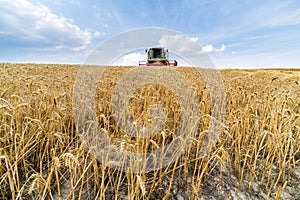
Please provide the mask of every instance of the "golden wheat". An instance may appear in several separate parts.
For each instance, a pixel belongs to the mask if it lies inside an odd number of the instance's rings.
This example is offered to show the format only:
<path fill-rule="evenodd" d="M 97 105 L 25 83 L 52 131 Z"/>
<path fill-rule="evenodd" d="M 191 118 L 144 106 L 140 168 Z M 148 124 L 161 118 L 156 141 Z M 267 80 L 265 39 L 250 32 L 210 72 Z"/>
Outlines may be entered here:
<path fill-rule="evenodd" d="M 147 173 L 139 174 L 121 171 L 125 164 L 114 161 L 97 160 L 95 155 L 99 149 L 87 148 L 75 126 L 73 118 L 72 104 L 73 86 L 79 66 L 67 65 L 0 64 L 0 199 L 46 198 L 73 199 L 111 199 L 115 198 L 144 199 L 167 199 L 178 186 L 186 187 L 186 193 L 193 199 L 202 198 L 201 192 L 211 180 L 227 181 L 229 174 L 234 174 L 239 183 L 238 187 L 251 190 L 254 184 L 259 184 L 269 198 L 279 199 L 287 186 L 292 183 L 295 170 L 299 170 L 300 160 L 300 92 L 299 88 L 300 78 L 300 70 L 225 70 L 221 72 L 226 91 L 226 118 L 223 131 L 216 144 L 206 156 L 199 156 L 212 119 L 211 95 L 202 76 L 193 68 L 176 68 L 195 92 L 199 109 L 199 123 L 196 136 L 187 139 L 177 135 L 181 116 L 184 112 L 180 107 L 176 95 L 169 89 L 161 85 L 149 84 L 138 89 L 129 99 L 129 111 L 136 126 L 147 126 L 153 122 L 151 116 L 151 106 L 161 104 L 166 114 L 166 121 L 162 130 L 151 138 L 138 138 L 129 135 L 117 126 L 110 103 L 113 91 L 120 78 L 133 67 L 110 67 L 106 69 L 98 83 L 96 97 L 96 113 L 102 134 L 123 152 L 143 153 L 169 149 L 167 145 L 174 141 L 187 147 L 181 157 L 171 157 L 172 162 L 162 168 Z M 161 160 L 157 160 L 156 166 L 163 166 L 164 155 Z M 98 141 L 96 137 L 94 143 Z"/>

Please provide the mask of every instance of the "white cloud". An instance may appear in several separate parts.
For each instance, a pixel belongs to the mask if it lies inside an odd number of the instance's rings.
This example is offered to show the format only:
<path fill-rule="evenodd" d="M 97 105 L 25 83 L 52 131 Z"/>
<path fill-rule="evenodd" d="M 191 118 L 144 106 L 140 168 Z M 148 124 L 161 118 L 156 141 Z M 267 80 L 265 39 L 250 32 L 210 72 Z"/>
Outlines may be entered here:
<path fill-rule="evenodd" d="M 203 49 L 198 43 L 198 38 L 194 37 L 188 37 L 183 35 L 177 34 L 173 35 L 167 35 L 163 37 L 159 40 L 159 46 L 162 46 L 168 48 L 171 52 L 180 57 L 189 63 L 189 65 L 206 68 L 215 68 L 214 64 L 210 58 L 206 53 L 207 51 L 212 52 L 221 52 L 225 50 L 225 45 L 223 45 L 219 48 L 216 48 L 212 45 L 206 45 Z"/>
<path fill-rule="evenodd" d="M 78 50 L 86 48 L 88 44 L 91 44 L 92 35 L 89 31 L 83 30 L 71 20 L 53 13 L 48 7 L 39 3 L 32 3 L 26 0 L 16 0 L 12 1 L 8 0 L 0 0 L 0 28 L 3 33 L 5 31 L 12 39 L 17 38 L 19 43 L 20 44 L 34 45 L 33 44 L 43 45 L 43 47 L 53 47 L 66 48 L 74 50 Z"/>
<path fill-rule="evenodd" d="M 224 51 L 226 47 L 225 46 L 223 43 L 220 48 L 217 48 L 215 47 L 211 44 L 207 45 L 204 45 L 206 46 L 202 47 L 201 51 L 199 52 L 200 54 L 209 53 L 220 52 Z"/>
<path fill-rule="evenodd" d="M 198 38 L 196 37 L 189 37 L 182 35 L 176 34 L 178 35 L 167 35 L 163 37 L 159 40 L 159 46 L 162 46 L 167 48 L 173 51 L 178 53 L 189 52 L 198 52 L 200 53 L 198 54 L 211 53 L 216 53 L 224 51 L 226 47 L 223 43 L 220 48 L 217 48 L 210 44 L 203 46 L 199 52 L 199 49 L 200 47 L 197 42 L 198 42 Z"/>
<path fill-rule="evenodd" d="M 144 61 L 146 60 L 146 56 L 145 54 L 137 53 L 130 53 L 128 54 L 123 56 L 112 63 L 112 65 L 125 66 L 135 66 L 139 64 L 139 61 Z"/>
<path fill-rule="evenodd" d="M 175 52 L 179 53 L 186 52 L 190 52 L 188 51 L 194 52 L 198 47 L 198 43 L 197 45 L 198 38 L 196 37 L 187 37 L 183 35 L 177 34 L 173 35 L 166 35 L 162 37 L 159 41 L 158 47 L 159 46 L 165 47 Z"/>
<path fill-rule="evenodd" d="M 198 41 L 198 37 L 190 37 L 191 40 L 195 42 L 197 42 Z"/>
<path fill-rule="evenodd" d="M 277 15 L 273 17 L 265 23 L 269 27 L 273 27 L 282 26 L 293 25 L 300 24 L 300 9 L 299 9 L 288 12 L 282 12 Z"/>
<path fill-rule="evenodd" d="M 103 32 L 96 31 L 95 33 L 94 31 L 93 38 L 99 38 L 103 36 L 104 35 L 106 34 Z"/>

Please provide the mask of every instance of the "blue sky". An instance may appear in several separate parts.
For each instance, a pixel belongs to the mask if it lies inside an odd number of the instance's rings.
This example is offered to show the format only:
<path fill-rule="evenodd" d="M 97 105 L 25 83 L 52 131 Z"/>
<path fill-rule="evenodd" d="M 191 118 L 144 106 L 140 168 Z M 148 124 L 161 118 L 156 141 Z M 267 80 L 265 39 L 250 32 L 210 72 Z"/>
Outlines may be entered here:
<path fill-rule="evenodd" d="M 89 54 L 100 44 L 106 40 L 122 32 L 145 27 L 160 27 L 177 31 L 189 37 L 201 47 L 209 56 L 218 68 L 230 67 L 237 68 L 284 67 L 300 67 L 300 0 L 267 0 L 263 1 L 257 0 L 247 0 L 243 1 L 233 0 L 150 0 L 146 1 L 138 0 L 99 0 L 95 1 L 87 0 L 0 0 L 0 62 L 27 62 L 50 63 L 83 63 Z M 122 58 L 121 63 L 130 63 L 143 58 L 139 52 Z"/>

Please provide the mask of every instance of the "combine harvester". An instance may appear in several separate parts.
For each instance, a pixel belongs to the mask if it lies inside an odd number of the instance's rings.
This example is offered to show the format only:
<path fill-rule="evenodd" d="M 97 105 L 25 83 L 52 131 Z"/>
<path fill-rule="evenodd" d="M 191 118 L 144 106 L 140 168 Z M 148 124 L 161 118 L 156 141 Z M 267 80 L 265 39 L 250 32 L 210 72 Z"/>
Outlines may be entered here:
<path fill-rule="evenodd" d="M 139 66 L 177 66 L 177 61 L 175 60 L 169 60 L 169 54 L 168 49 L 166 49 L 162 47 L 156 47 L 154 48 L 146 49 L 145 51 L 147 54 L 147 61 L 139 61 Z"/>

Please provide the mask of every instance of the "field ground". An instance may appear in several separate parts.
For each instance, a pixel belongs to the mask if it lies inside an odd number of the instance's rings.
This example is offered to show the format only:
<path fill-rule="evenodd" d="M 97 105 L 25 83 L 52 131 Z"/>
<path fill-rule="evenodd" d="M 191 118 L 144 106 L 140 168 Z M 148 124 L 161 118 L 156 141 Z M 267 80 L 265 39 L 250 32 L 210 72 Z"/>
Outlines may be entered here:
<path fill-rule="evenodd" d="M 74 124 L 72 107 L 73 87 L 80 65 L 16 64 L 0 63 L 0 199 L 155 199 L 300 199 L 300 69 L 230 70 L 219 70 L 226 92 L 226 116 L 223 129 L 215 145 L 205 157 L 198 157 L 210 121 L 212 109 L 210 103 L 211 97 L 203 78 L 192 68 L 176 68 L 185 78 L 187 82 L 195 92 L 200 109 L 199 114 L 200 124 L 194 137 L 184 153 L 164 168 L 145 173 L 130 173 L 111 167 L 109 163 L 99 162 L 90 149 L 86 147 Z M 118 81 L 132 67 L 107 67 L 99 81 L 95 100 L 97 117 L 102 129 L 113 144 L 124 150 L 135 152 L 149 152 L 162 149 L 165 145 L 179 138 L 176 133 L 182 111 L 174 94 L 168 88 L 149 84 L 135 92 L 129 102 L 132 117 L 138 125 L 149 125 L 149 115 L 146 107 L 160 102 L 164 107 L 167 115 L 164 130 L 154 137 L 142 140 L 138 138 L 128 136 L 115 125 L 110 104 L 112 93 Z"/>

